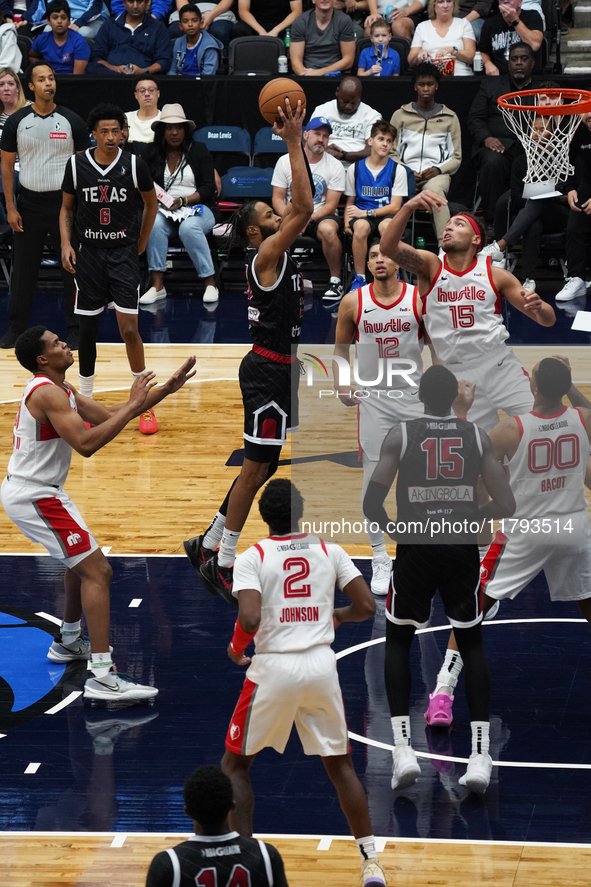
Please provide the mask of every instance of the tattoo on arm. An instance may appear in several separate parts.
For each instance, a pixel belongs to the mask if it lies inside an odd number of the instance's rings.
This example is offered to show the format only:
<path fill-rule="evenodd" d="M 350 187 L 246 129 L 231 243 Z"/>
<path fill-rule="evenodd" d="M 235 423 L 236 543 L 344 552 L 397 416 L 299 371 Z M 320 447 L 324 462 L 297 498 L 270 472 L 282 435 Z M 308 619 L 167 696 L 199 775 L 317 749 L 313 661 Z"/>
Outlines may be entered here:
<path fill-rule="evenodd" d="M 587 398 L 573 385 L 567 393 L 567 396 L 571 403 L 573 407 L 580 407 L 584 408 L 591 409 L 591 404 Z"/>
<path fill-rule="evenodd" d="M 396 262 L 404 269 L 411 272 L 418 273 L 425 271 L 426 267 L 426 263 L 416 250 L 403 247 L 398 250 L 396 257 Z"/>
<path fill-rule="evenodd" d="M 66 230 L 70 233 L 72 232 L 73 228 L 73 217 L 71 213 L 69 213 L 65 215 L 64 219 Z"/>

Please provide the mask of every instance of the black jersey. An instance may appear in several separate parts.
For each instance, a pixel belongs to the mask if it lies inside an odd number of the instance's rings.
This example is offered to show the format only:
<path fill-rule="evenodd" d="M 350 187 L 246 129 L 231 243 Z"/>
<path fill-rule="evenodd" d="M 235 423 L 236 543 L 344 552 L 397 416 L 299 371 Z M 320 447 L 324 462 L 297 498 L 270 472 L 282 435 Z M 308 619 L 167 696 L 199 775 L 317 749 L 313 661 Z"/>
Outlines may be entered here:
<path fill-rule="evenodd" d="M 213 837 L 195 836 L 171 849 L 158 853 L 153 859 L 148 872 L 146 887 L 194 887 L 198 885 L 205 887 L 271 887 L 288 887 L 281 857 L 275 847 L 261 841 L 234 832 L 221 836 Z"/>
<path fill-rule="evenodd" d="M 246 251 L 246 269 L 249 305 L 248 310 L 249 330 L 253 342 L 264 356 L 264 350 L 282 355 L 294 354 L 299 341 L 304 310 L 303 277 L 296 264 L 287 251 L 284 253 L 283 264 L 275 284 L 271 287 L 261 287 L 257 279 L 254 264 L 258 250 L 249 247 Z"/>
<path fill-rule="evenodd" d="M 397 504 L 396 541 L 408 543 L 468 544 L 476 541 L 478 507 L 476 489 L 483 451 L 479 432 L 473 423 L 452 416 L 440 417 L 427 415 L 401 424 L 402 444 L 396 492 Z"/>
<path fill-rule="evenodd" d="M 142 201 L 139 192 L 152 190 L 153 180 L 144 161 L 132 154 L 119 150 L 117 157 L 108 167 L 101 166 L 94 160 L 94 149 L 89 149 L 82 154 L 74 154 L 67 165 L 62 186 L 64 192 L 77 196 L 74 216 L 76 233 L 80 243 L 101 248 L 118 247 L 134 244 L 138 240 L 141 227 Z"/>

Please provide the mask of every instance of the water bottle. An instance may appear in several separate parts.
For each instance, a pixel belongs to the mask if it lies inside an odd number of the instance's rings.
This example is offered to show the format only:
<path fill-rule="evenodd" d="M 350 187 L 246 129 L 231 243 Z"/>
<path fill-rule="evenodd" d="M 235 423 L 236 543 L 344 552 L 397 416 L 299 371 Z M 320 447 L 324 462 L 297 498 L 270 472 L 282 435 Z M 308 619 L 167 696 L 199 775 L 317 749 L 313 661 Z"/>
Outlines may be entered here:
<path fill-rule="evenodd" d="M 285 44 L 286 49 L 289 49 L 290 45 L 290 28 L 287 28 L 285 32 L 284 44 Z"/>
<path fill-rule="evenodd" d="M 127 74 L 133 73 L 134 69 L 134 65 L 132 63 L 128 63 L 124 68 L 124 72 Z"/>
<path fill-rule="evenodd" d="M 473 73 L 481 73 L 483 69 L 483 62 L 481 52 L 476 52 L 474 56 L 473 63 Z"/>
<path fill-rule="evenodd" d="M 416 250 L 417 249 L 422 250 L 426 249 L 426 242 L 424 237 L 417 237 L 415 243 Z"/>
<path fill-rule="evenodd" d="M 288 70 L 288 63 L 287 58 L 284 54 L 278 57 L 278 73 L 287 74 Z"/>

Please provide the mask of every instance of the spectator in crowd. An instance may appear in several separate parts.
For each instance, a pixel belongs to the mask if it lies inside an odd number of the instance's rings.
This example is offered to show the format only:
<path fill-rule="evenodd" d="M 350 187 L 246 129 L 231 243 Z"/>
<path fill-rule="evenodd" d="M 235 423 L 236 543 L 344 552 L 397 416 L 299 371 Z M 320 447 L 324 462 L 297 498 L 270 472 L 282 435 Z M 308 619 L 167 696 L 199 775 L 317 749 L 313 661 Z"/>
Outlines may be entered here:
<path fill-rule="evenodd" d="M 566 182 L 569 209 L 566 230 L 566 254 L 568 274 L 565 285 L 556 296 L 556 302 L 568 301 L 586 295 L 587 290 L 585 280 L 589 255 L 588 240 L 591 229 L 591 113 L 586 113 L 575 133 L 571 146 L 571 161 L 574 165 L 574 173 Z"/>
<path fill-rule="evenodd" d="M 400 57 L 397 51 L 389 47 L 391 33 L 389 25 L 382 18 L 377 18 L 370 27 L 370 34 L 372 45 L 361 52 L 358 62 L 357 76 L 398 76 L 400 72 Z"/>
<path fill-rule="evenodd" d="M 324 117 L 329 120 L 332 130 L 327 151 L 343 163 L 346 169 L 350 164 L 370 155 L 369 141 L 372 125 L 382 117 L 380 113 L 361 101 L 362 87 L 360 80 L 355 76 L 343 78 L 336 90 L 336 98 L 317 107 L 312 114 L 313 118 Z"/>
<path fill-rule="evenodd" d="M 69 26 L 72 30 L 77 32 L 92 45 L 93 39 L 104 21 L 109 18 L 109 11 L 103 0 L 69 0 L 71 21 Z M 41 33 L 48 24 L 46 6 L 46 0 L 31 0 L 22 14 L 24 19 L 16 25 L 19 33 L 28 36 Z"/>
<path fill-rule="evenodd" d="M 47 7 L 47 17 L 51 31 L 44 31 L 34 39 L 29 55 L 30 62 L 43 60 L 51 64 L 55 72 L 59 74 L 84 74 L 90 55 L 90 49 L 87 41 L 74 30 L 70 30 L 71 13 L 67 0 L 52 0 Z"/>
<path fill-rule="evenodd" d="M 314 7 L 296 18 L 291 29 L 290 57 L 293 73 L 299 76 L 319 76 L 336 73 L 344 73 L 350 70 L 354 63 L 355 51 L 355 33 L 352 21 L 345 13 L 334 8 L 334 0 L 313 0 Z M 313 116 L 327 116 L 321 114 Z"/>
<path fill-rule="evenodd" d="M 536 10 L 522 10 L 522 0 L 505 0 L 499 4 L 499 12 L 487 19 L 483 26 L 479 45 L 481 50 L 485 73 L 489 75 L 506 75 L 509 71 L 508 61 L 511 48 L 514 44 L 524 43 L 530 46 L 535 56 L 535 72 L 541 71 L 541 49 L 544 27 L 542 17 Z"/>
<path fill-rule="evenodd" d="M 166 19 L 173 6 L 172 0 L 151 0 L 149 11 L 151 16 L 161 22 Z M 110 0 L 111 13 L 113 17 L 118 17 L 126 11 L 125 0 Z"/>
<path fill-rule="evenodd" d="M 457 14 L 460 18 L 464 18 L 470 22 L 474 32 L 476 43 L 479 44 L 482 28 L 486 19 L 489 17 L 492 4 L 492 0 L 459 0 Z"/>
<path fill-rule="evenodd" d="M 134 143 L 152 143 L 154 139 L 153 123 L 160 119 L 161 111 L 157 108 L 160 95 L 159 84 L 153 76 L 139 76 L 136 82 L 134 94 L 139 106 L 139 110 L 126 112 L 129 128 L 129 142 Z"/>
<path fill-rule="evenodd" d="M 232 10 L 235 0 L 219 0 L 219 2 L 199 2 L 198 6 L 202 15 L 202 24 L 201 29 L 217 39 L 227 48 L 230 42 L 232 29 L 237 20 Z M 169 17 L 169 32 L 172 38 L 178 38 L 181 34 L 178 22 L 180 9 L 186 4 L 186 0 L 175 0 L 175 9 Z"/>
<path fill-rule="evenodd" d="M 167 74 L 174 75 L 179 74 L 196 77 L 202 75 L 212 75 L 217 73 L 219 62 L 219 55 L 224 45 L 210 34 L 201 30 L 202 16 L 199 7 L 192 4 L 187 4 L 179 10 L 179 25 L 183 35 L 176 40 L 173 49 L 173 58 L 171 67 Z"/>
<path fill-rule="evenodd" d="M 351 19 L 353 23 L 357 40 L 365 35 L 364 32 L 365 23 L 368 18 L 368 14 L 376 20 L 381 17 L 378 12 L 378 0 L 335 0 L 335 9 L 345 12 Z M 369 30 L 366 35 L 369 36 Z"/>
<path fill-rule="evenodd" d="M 457 0 L 429 0 L 428 7 L 429 21 L 422 22 L 416 28 L 408 58 L 409 65 L 446 58 L 454 58 L 453 75 L 464 76 L 472 74 L 472 62 L 474 57 L 476 44 L 472 27 L 466 18 L 457 17 Z"/>
<path fill-rule="evenodd" d="M 296 18 L 302 14 L 302 0 L 238 0 L 238 12 L 240 20 L 233 26 L 231 34 L 232 39 L 248 36 L 266 36 L 277 37 L 283 34 L 286 28 L 290 28 Z"/>
<path fill-rule="evenodd" d="M 415 174 L 416 190 L 421 191 L 426 188 L 446 198 L 451 184 L 451 177 L 459 168 L 462 160 L 461 131 L 458 117 L 451 109 L 435 101 L 440 75 L 436 66 L 424 61 L 412 69 L 412 79 L 417 101 L 404 105 L 393 114 L 391 123 L 398 133 L 398 140 L 394 153 L 395 159 L 411 168 Z M 432 215 L 439 246 L 450 217 L 449 207 L 445 205 Z"/>
<path fill-rule="evenodd" d="M 21 71 L 22 58 L 20 50 L 17 43 L 17 31 L 14 23 L 6 18 L 2 11 L 0 11 L 0 67 L 11 68 L 16 71 Z"/>
<path fill-rule="evenodd" d="M 5 124 L 10 115 L 19 110 L 27 104 L 21 82 L 17 74 L 13 69 L 3 66 L 0 70 L 0 137 Z"/>
<path fill-rule="evenodd" d="M 329 286 L 323 297 L 325 301 L 339 301 L 344 294 L 341 278 L 341 266 L 342 248 L 339 236 L 343 226 L 337 210 L 338 204 L 345 187 L 345 172 L 341 163 L 326 150 L 332 129 L 328 119 L 321 117 L 313 117 L 307 125 L 303 134 L 304 152 L 308 161 L 314 184 L 314 212 L 304 234 L 320 239 L 325 258 L 329 267 L 330 279 Z M 272 181 L 273 189 L 272 201 L 273 209 L 279 216 L 283 217 L 290 202 L 292 179 L 289 155 L 285 154 L 280 157 L 276 164 Z"/>
<path fill-rule="evenodd" d="M 106 20 L 96 35 L 90 61 L 86 72 L 90 74 L 151 74 L 169 71 L 172 59 L 172 49 L 169 35 L 165 26 L 150 14 L 150 0 L 124 0 L 125 11 L 116 18 Z"/>
<path fill-rule="evenodd" d="M 216 221 L 213 210 L 216 203 L 216 189 L 213 159 L 206 146 L 191 139 L 196 124 L 187 118 L 180 104 L 163 105 L 161 119 L 151 124 L 156 136 L 150 151 L 144 155 L 156 184 L 159 208 L 148 242 L 146 252 L 152 285 L 140 299 L 140 304 L 147 305 L 166 297 L 167 293 L 163 283 L 169 237 L 178 235 L 205 286 L 203 301 L 209 303 L 217 301 L 219 294 L 215 281 L 213 264 L 206 236 L 213 228 Z M 161 188 L 173 202 L 163 202 Z"/>
<path fill-rule="evenodd" d="M 397 136 L 396 129 L 387 121 L 380 119 L 373 124 L 369 140 L 370 156 L 350 166 L 347 170 L 345 192 L 347 196 L 345 212 L 345 225 L 353 231 L 353 255 L 355 276 L 349 289 L 354 290 L 366 285 L 365 271 L 368 239 L 369 235 L 381 237 L 402 204 L 402 198 L 408 195 L 408 183 L 407 172 L 403 166 L 395 162 L 389 155 L 393 149 Z"/>
<path fill-rule="evenodd" d="M 49 64 L 38 62 L 28 68 L 25 76 L 29 89 L 34 93 L 34 102 L 13 113 L 5 123 L 0 145 L 2 181 L 6 204 L 8 221 L 13 231 L 13 269 L 8 329 L 0 341 L 0 348 L 13 348 L 18 337 L 28 326 L 44 244 L 48 233 L 59 259 L 61 255 L 59 220 L 62 198 L 61 186 L 66 164 L 70 156 L 89 147 L 90 142 L 84 121 L 69 109 L 55 104 L 55 74 Z M 75 292 L 73 276 L 61 268 L 66 306 L 67 344 L 73 350 L 78 349 L 78 322 L 74 312 Z M 20 168 L 20 190 L 15 203 L 15 164 L 18 153 Z"/>
<path fill-rule="evenodd" d="M 472 139 L 472 159 L 478 169 L 480 194 L 482 198 L 483 213 L 488 237 L 494 239 L 493 224 L 496 200 L 509 188 L 510 174 L 513 159 L 522 151 L 521 144 L 506 124 L 497 103 L 498 98 L 503 94 L 532 88 L 532 73 L 535 62 L 534 52 L 530 45 L 518 42 L 511 47 L 509 55 L 509 74 L 492 79 L 484 78 L 471 106 L 468 118 L 468 129 Z"/>
<path fill-rule="evenodd" d="M 379 9 L 384 4 L 387 8 L 385 18 L 391 23 L 392 33 L 397 36 L 403 37 L 411 41 L 413 37 L 416 27 L 422 22 L 427 20 L 427 8 L 428 0 L 414 0 L 407 6 L 407 0 L 380 0 Z"/>

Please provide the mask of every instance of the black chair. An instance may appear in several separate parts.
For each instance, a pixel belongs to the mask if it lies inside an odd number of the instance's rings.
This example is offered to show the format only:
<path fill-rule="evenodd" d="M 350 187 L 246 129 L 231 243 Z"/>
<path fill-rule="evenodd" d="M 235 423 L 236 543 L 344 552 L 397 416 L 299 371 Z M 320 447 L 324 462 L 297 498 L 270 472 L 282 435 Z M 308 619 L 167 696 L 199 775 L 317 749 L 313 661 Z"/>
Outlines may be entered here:
<path fill-rule="evenodd" d="M 29 65 L 29 52 L 32 47 L 32 41 L 29 37 L 22 35 L 17 35 L 17 44 L 22 57 L 22 68 L 23 72 L 26 71 Z"/>
<path fill-rule="evenodd" d="M 269 37 L 249 36 L 232 39 L 229 46 L 229 74 L 250 73 L 262 74 L 274 76 L 278 74 L 278 60 L 281 55 L 287 55 L 284 43 L 279 37 Z"/>
<path fill-rule="evenodd" d="M 412 44 L 405 38 L 396 36 L 392 36 L 388 47 L 394 50 L 400 55 L 400 74 L 404 74 L 408 72 L 408 55 Z M 356 41 L 355 61 L 353 67 L 353 73 L 356 73 L 361 52 L 372 45 L 370 37 L 364 37 Z"/>

